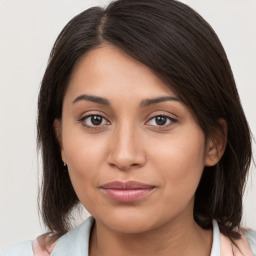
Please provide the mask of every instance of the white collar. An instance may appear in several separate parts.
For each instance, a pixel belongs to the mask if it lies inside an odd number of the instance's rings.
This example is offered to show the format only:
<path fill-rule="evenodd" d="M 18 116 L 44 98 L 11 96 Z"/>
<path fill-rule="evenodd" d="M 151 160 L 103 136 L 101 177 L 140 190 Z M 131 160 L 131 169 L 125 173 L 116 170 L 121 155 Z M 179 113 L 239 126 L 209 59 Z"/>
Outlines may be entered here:
<path fill-rule="evenodd" d="M 72 255 L 81 256 L 88 256 L 89 244 L 90 233 L 94 223 L 94 218 L 91 216 L 85 221 L 81 224 L 67 233 L 59 239 L 52 253 L 51 252 L 51 256 L 68 256 Z M 211 252 L 210 256 L 220 256 L 220 233 L 217 221 L 213 220 L 213 239 Z M 86 252 L 87 254 L 84 253 Z"/>
<path fill-rule="evenodd" d="M 216 220 L 213 220 L 213 236 L 212 247 L 210 256 L 219 256 L 221 255 L 220 240 L 220 232 L 218 224 Z"/>

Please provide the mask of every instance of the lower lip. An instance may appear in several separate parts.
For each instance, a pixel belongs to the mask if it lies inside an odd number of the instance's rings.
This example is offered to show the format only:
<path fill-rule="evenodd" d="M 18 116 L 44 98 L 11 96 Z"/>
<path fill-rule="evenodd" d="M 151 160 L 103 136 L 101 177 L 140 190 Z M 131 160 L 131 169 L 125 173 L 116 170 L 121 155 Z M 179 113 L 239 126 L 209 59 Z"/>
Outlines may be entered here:
<path fill-rule="evenodd" d="M 120 202 L 132 202 L 140 199 L 145 197 L 151 193 L 155 188 L 153 186 L 152 188 L 142 189 L 105 189 L 103 188 L 104 193 L 110 198 L 115 201 Z"/>

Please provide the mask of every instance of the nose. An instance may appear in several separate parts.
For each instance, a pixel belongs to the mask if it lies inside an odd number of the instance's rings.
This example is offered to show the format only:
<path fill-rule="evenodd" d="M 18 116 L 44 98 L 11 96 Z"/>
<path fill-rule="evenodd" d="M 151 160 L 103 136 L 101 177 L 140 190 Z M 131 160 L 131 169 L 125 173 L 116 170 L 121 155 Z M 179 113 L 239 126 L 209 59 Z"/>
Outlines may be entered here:
<path fill-rule="evenodd" d="M 141 140 L 141 137 L 138 131 L 133 127 L 129 127 L 128 125 L 124 125 L 118 128 L 112 135 L 109 146 L 108 164 L 121 170 L 127 170 L 142 167 L 146 162 L 146 154 L 143 148 L 143 144 Z"/>

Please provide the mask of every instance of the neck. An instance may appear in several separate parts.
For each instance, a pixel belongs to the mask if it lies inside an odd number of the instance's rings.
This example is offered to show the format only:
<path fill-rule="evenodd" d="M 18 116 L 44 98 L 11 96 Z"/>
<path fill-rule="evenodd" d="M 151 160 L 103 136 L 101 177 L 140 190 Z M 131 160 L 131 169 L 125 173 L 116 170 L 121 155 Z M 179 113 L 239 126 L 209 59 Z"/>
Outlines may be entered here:
<path fill-rule="evenodd" d="M 164 256 L 183 256 L 187 255 L 194 256 L 209 256 L 210 254 L 212 242 L 212 230 L 204 230 L 198 226 L 193 219 L 185 220 L 176 220 L 154 229 L 138 233 L 124 233 L 118 232 L 109 228 L 103 224 L 96 221 L 91 235 L 90 244 L 90 256 L 101 255 L 102 256 L 117 255 L 127 256 L 134 255 L 145 255 L 149 256 L 153 255 Z"/>

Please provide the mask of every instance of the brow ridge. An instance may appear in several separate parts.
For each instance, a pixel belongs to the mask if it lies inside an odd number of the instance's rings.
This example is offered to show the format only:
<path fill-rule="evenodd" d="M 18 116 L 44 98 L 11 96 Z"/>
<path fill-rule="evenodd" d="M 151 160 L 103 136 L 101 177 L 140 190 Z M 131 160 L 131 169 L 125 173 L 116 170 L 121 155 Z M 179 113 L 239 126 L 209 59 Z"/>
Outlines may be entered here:
<path fill-rule="evenodd" d="M 85 101 L 89 101 L 100 104 L 110 106 L 111 104 L 109 100 L 105 98 L 97 96 L 83 94 L 81 95 L 80 95 L 74 99 L 73 103 L 77 103 L 77 102 L 85 100 Z M 143 100 L 140 104 L 140 107 L 146 107 L 151 105 L 156 104 L 167 101 L 174 101 L 179 102 L 181 101 L 177 98 L 172 96 L 159 96 L 161 97 L 152 98 Z"/>

